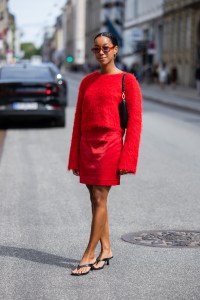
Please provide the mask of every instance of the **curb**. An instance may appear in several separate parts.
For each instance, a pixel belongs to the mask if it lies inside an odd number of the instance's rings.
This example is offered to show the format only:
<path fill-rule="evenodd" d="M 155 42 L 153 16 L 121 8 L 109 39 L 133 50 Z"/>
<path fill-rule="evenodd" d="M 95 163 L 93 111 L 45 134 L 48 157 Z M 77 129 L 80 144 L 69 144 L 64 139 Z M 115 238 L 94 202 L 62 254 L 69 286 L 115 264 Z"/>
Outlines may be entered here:
<path fill-rule="evenodd" d="M 164 101 L 161 99 L 156 98 L 149 96 L 143 95 L 143 99 L 154 103 L 161 104 L 161 105 L 170 107 L 181 110 L 194 113 L 199 114 L 200 114 L 200 109 L 189 106 L 181 105 L 177 103 L 168 102 Z"/>
<path fill-rule="evenodd" d="M 199 109 L 196 107 L 189 106 L 182 104 L 181 104 L 174 102 L 168 102 L 159 98 L 154 97 L 152 96 L 146 95 L 143 93 L 142 86 L 141 89 L 143 95 L 143 99 L 147 101 L 153 102 L 154 103 L 159 104 L 164 106 L 173 108 L 188 112 L 195 113 L 199 115 L 200 113 L 200 106 L 199 104 Z M 87 74 L 81 73 L 76 73 L 65 71 L 66 78 L 68 76 L 69 76 L 73 79 L 77 79 L 80 80 Z"/>

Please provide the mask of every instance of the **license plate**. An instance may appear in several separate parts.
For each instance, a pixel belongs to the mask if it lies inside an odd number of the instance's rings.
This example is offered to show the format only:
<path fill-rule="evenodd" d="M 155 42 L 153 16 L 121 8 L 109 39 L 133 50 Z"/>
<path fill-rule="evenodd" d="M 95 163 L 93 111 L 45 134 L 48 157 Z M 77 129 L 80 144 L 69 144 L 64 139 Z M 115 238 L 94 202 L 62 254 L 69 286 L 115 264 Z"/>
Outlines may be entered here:
<path fill-rule="evenodd" d="M 13 109 L 18 110 L 37 110 L 38 108 L 38 103 L 13 103 Z"/>

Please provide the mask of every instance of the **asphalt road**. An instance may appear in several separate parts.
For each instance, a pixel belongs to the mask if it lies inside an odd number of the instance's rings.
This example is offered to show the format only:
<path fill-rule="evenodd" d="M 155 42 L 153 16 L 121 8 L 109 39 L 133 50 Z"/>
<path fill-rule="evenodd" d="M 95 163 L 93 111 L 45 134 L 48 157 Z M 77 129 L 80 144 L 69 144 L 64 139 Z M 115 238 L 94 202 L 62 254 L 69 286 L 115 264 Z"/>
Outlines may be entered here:
<path fill-rule="evenodd" d="M 172 229 L 193 230 L 200 230 L 200 184 L 200 141 L 199 137 L 200 117 L 191 113 L 181 112 L 144 101 L 144 120 L 140 156 L 137 176 L 130 175 L 123 177 L 121 185 L 111 189 L 108 205 L 109 209 L 111 242 L 114 258 L 102 271 L 90 272 L 88 276 L 74 277 L 70 275 L 71 269 L 77 265 L 88 240 L 91 216 L 88 193 L 84 185 L 78 184 L 78 178 L 66 171 L 78 81 L 72 78 L 69 85 L 70 94 L 66 128 L 15 128 L 7 130 L 0 165 L 0 300 L 49 300 L 100 299 L 113 300 L 117 299 L 144 300 L 200 300 L 200 273 L 199 269 L 200 249 L 172 248 L 165 249 L 135 245 L 121 241 L 121 236 L 126 233 L 147 230 L 168 230 Z"/>

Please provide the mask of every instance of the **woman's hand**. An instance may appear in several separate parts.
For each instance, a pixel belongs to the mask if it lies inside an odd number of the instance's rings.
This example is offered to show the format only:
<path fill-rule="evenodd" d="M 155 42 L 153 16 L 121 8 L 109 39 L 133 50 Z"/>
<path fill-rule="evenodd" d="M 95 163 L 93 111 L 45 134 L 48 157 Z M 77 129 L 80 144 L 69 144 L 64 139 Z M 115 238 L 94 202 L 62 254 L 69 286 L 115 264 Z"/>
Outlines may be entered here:
<path fill-rule="evenodd" d="M 123 175 L 130 173 L 126 170 L 119 170 L 119 174 L 122 175 Z"/>
<path fill-rule="evenodd" d="M 75 170 L 72 170 L 74 175 L 77 176 L 81 175 L 80 174 L 78 170 L 74 169 Z"/>

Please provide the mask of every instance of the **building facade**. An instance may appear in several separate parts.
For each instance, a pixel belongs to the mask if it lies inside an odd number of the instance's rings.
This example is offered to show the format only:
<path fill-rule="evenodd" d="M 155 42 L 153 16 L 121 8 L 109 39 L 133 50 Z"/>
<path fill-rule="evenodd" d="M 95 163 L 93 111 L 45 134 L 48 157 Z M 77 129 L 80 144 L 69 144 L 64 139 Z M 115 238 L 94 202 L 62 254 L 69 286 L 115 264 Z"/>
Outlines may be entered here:
<path fill-rule="evenodd" d="M 60 68 L 65 58 L 64 47 L 63 23 L 63 19 L 62 15 L 61 15 L 57 17 L 55 26 L 54 27 L 54 33 L 52 39 L 53 58 L 53 62 Z"/>
<path fill-rule="evenodd" d="M 0 3 L 0 59 L 3 60 L 7 60 L 7 56 L 9 56 L 10 51 L 7 39 L 7 35 L 9 28 L 9 17 L 8 4 L 8 0 L 1 0 Z"/>
<path fill-rule="evenodd" d="M 170 0 L 166 0 L 164 6 L 164 45 L 163 58 L 166 63 L 170 66 L 175 65 L 178 71 L 178 83 L 182 85 L 189 86 L 195 86 L 195 71 L 196 65 L 200 60 L 200 0 L 178 0 L 174 1 Z"/>
<path fill-rule="evenodd" d="M 65 21 L 66 27 L 66 33 L 67 37 L 65 43 L 65 54 L 66 58 L 69 57 L 73 58 L 72 62 L 68 63 L 67 67 L 69 67 L 73 66 L 73 68 L 77 69 L 81 69 L 82 67 L 85 63 L 85 27 L 86 19 L 85 21 L 86 15 L 86 0 L 68 0 L 65 5 L 64 10 L 66 22 Z"/>
<path fill-rule="evenodd" d="M 42 59 L 44 62 L 53 61 L 53 54 L 55 50 L 55 46 L 53 37 L 54 35 L 55 30 L 53 26 L 46 26 L 44 36 L 42 48 Z"/>
<path fill-rule="evenodd" d="M 86 29 L 85 27 L 86 33 L 86 42 L 85 46 L 86 54 L 85 59 L 86 65 L 90 66 L 89 67 L 94 69 L 96 65 L 96 61 L 95 58 L 91 52 L 91 50 L 93 43 L 93 39 L 101 30 L 102 25 L 101 20 L 101 11 L 102 5 L 101 0 L 86 0 Z"/>
<path fill-rule="evenodd" d="M 110 32 L 114 34 L 117 38 L 119 43 L 119 57 L 121 54 L 121 50 L 123 46 L 123 31 L 124 9 L 124 0 L 117 0 L 119 1 L 111 0 L 86 0 L 86 61 L 90 66 L 97 67 L 96 59 L 91 55 L 91 48 L 93 43 L 93 39 L 98 33 L 103 32 Z"/>
<path fill-rule="evenodd" d="M 75 0 L 68 0 L 65 5 L 64 11 L 66 20 L 65 25 L 66 23 L 66 32 L 65 51 L 65 55 L 66 57 L 71 56 L 73 56 L 74 50 L 74 31 L 75 13 Z"/>
<path fill-rule="evenodd" d="M 101 31 L 107 31 L 112 33 L 117 37 L 119 44 L 120 49 L 123 45 L 123 32 L 124 12 L 124 1 L 122 0 L 118 1 L 112 0 L 101 0 L 102 5 L 101 14 L 101 25 L 102 23 Z"/>
<path fill-rule="evenodd" d="M 149 1 L 143 0 L 125 0 L 124 28 L 124 38 L 123 57 L 123 61 L 129 69 L 135 63 L 142 65 L 150 64 L 150 65 L 158 63 L 162 60 L 163 44 L 163 8 L 164 0 L 153 0 Z"/>

